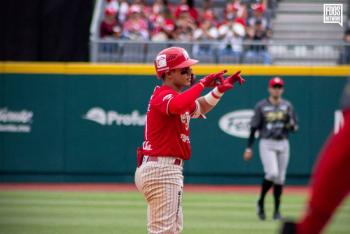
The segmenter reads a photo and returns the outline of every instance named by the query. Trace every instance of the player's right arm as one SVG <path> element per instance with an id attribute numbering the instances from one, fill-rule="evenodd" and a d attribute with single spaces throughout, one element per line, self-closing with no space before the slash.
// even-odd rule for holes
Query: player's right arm
<path id="1" fill-rule="evenodd" d="M 254 115 L 252 118 L 250 125 L 251 125 L 250 130 L 250 132 L 247 143 L 247 146 L 244 152 L 243 157 L 244 160 L 247 161 L 251 160 L 252 156 L 253 158 L 253 153 L 252 149 L 255 139 L 255 134 L 259 127 L 261 126 L 262 122 L 262 114 L 261 109 L 259 103 L 255 106 Z"/>
<path id="2" fill-rule="evenodd" d="M 297 131 L 299 127 L 298 125 L 297 116 L 293 106 L 290 102 L 289 104 L 286 122 L 285 124 L 285 128 L 289 131 L 293 132 Z"/>
<path id="3" fill-rule="evenodd" d="M 253 155 L 252 147 L 255 140 L 255 133 L 257 129 L 258 128 L 252 127 L 250 129 L 250 134 L 248 138 L 248 143 L 243 155 L 244 160 L 247 161 L 252 160 L 250 159 L 254 156 Z"/>
<path id="4" fill-rule="evenodd" d="M 194 109 L 196 104 L 195 103 L 195 102 L 205 87 L 212 87 L 216 80 L 221 80 L 223 79 L 223 75 L 226 71 L 227 70 L 220 72 L 212 74 L 209 75 L 203 78 L 196 84 L 192 86 L 192 87 L 178 95 L 177 95 L 169 101 L 169 108 L 168 106 L 169 113 L 174 114 L 181 114 L 190 109 Z"/>

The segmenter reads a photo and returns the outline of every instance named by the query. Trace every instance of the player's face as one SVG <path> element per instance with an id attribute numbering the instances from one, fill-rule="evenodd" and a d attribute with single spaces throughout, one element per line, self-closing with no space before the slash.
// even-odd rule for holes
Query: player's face
<path id="1" fill-rule="evenodd" d="M 283 86 L 278 85 L 274 85 L 276 86 L 269 87 L 269 91 L 270 95 L 271 96 L 275 98 L 277 98 L 281 97 L 281 96 L 283 92 Z"/>
<path id="2" fill-rule="evenodd" d="M 174 85 L 176 85 L 178 87 L 190 86 L 191 84 L 191 79 L 192 69 L 189 67 L 184 68 L 176 69 L 174 73 L 173 72 L 174 77 L 173 82 L 174 80 Z"/>

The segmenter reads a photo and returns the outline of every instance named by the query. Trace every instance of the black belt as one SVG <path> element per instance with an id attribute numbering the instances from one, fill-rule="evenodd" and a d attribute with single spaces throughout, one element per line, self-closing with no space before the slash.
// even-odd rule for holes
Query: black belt
<path id="1" fill-rule="evenodd" d="M 272 138 L 267 138 L 269 139 L 277 141 L 280 141 L 288 138 L 283 137 L 270 137 Z"/>
<path id="2" fill-rule="evenodd" d="M 288 138 L 284 137 L 268 137 L 270 138 L 266 138 L 264 139 L 278 140 L 283 140 Z"/>

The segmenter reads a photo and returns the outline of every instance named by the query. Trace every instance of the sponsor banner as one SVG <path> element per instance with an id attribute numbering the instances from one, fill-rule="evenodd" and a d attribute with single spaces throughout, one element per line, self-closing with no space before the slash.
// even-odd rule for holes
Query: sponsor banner
<path id="1" fill-rule="evenodd" d="M 13 74 L 5 74 L 0 77 L 0 150 L 2 181 L 12 181 L 16 178 L 26 181 L 59 182 L 77 181 L 96 182 L 132 182 L 136 164 L 136 149 L 142 145 L 144 138 L 145 113 L 155 85 L 162 83 L 151 76 L 133 75 L 101 75 Z M 267 96 L 266 87 L 270 78 L 264 73 L 258 76 L 246 76 L 247 81 L 244 85 L 226 94 L 213 111 L 209 113 L 207 120 L 197 119 L 190 122 L 192 157 L 185 165 L 188 183 L 224 183 L 251 177 L 251 182 L 258 182 L 263 171 L 258 155 L 258 144 L 253 145 L 256 157 L 248 164 L 241 158 L 250 129 L 250 122 L 256 102 Z M 345 77 L 335 79 L 331 76 L 298 76 L 283 77 L 286 83 L 285 97 L 293 103 L 299 118 L 300 126 L 298 132 L 290 135 L 291 157 L 288 171 L 289 175 L 297 179 L 308 176 L 313 166 L 314 160 L 330 131 L 336 126 L 341 127 L 341 113 L 335 114 L 334 111 L 340 109 L 339 100 L 346 81 Z M 322 92 L 313 92 L 309 90 L 322 90 Z M 180 120 L 187 121 L 186 115 Z M 187 141 L 186 137 L 180 136 L 182 140 Z M 143 147 L 149 147 L 146 142 Z M 10 173 L 7 178 L 6 172 Z"/>
<path id="2" fill-rule="evenodd" d="M 10 110 L 6 107 L 0 107 L 0 132 L 18 132 L 27 133 L 31 132 L 31 125 L 33 121 L 33 117 L 34 115 L 32 111 L 25 110 L 13 111 L 15 110 Z"/>
<path id="3" fill-rule="evenodd" d="M 109 126 L 113 125 L 122 126 L 144 126 L 145 124 L 146 115 L 141 115 L 138 110 L 134 110 L 129 114 L 123 114 L 116 111 L 111 110 L 107 111 L 100 107 L 92 107 L 92 108 L 88 110 L 86 114 L 82 118 L 87 120 L 92 121 L 101 125 L 105 125 Z"/>
<path id="4" fill-rule="evenodd" d="M 250 123 L 251 119 L 254 114 L 254 111 L 250 109 L 246 109 L 244 110 L 239 110 L 231 112 L 228 113 L 222 116 L 219 120 L 219 126 L 222 131 L 230 135 L 241 138 L 248 138 L 250 133 Z"/>

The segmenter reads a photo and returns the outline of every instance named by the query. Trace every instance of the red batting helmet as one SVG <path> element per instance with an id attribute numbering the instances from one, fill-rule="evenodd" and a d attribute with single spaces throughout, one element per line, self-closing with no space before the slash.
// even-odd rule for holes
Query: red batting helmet
<path id="1" fill-rule="evenodd" d="M 191 59 L 189 56 L 186 50 L 182 48 L 178 47 L 172 47 L 165 49 L 158 53 L 154 62 L 155 67 L 157 74 L 158 79 L 162 78 L 163 74 L 164 74 L 169 71 L 174 69 L 181 68 L 189 67 L 199 62 L 197 61 L 199 60 Z"/>
<path id="2" fill-rule="evenodd" d="M 284 85 L 284 80 L 283 82 L 282 78 L 278 77 L 272 77 L 274 78 L 270 79 L 269 84 L 270 87 L 272 87 L 276 85 L 279 85 L 283 87 Z"/>

